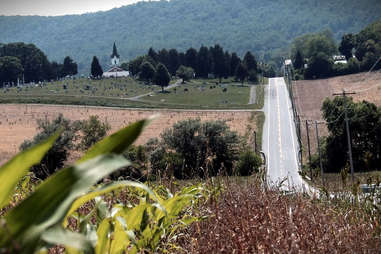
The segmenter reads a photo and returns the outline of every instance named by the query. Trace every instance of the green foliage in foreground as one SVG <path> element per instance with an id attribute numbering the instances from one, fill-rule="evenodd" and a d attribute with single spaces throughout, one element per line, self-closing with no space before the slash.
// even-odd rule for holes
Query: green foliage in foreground
<path id="1" fill-rule="evenodd" d="M 11 207 L 9 201 L 12 197 L 18 182 L 22 180 L 32 165 L 37 164 L 59 136 L 60 131 L 46 141 L 22 152 L 0 168 L 0 178 L 4 184 L 0 185 L 0 208 L 5 208 L 5 215 L 1 218 L 0 239 L 0 252 L 11 253 L 47 253 L 47 248 L 57 245 L 64 245 L 67 253 L 122 253 L 126 251 L 131 253 L 144 252 L 154 252 L 158 251 L 160 241 L 166 237 L 172 237 L 177 230 L 199 219 L 189 213 L 185 213 L 185 209 L 207 194 L 202 186 L 193 186 L 185 188 L 175 194 L 171 194 L 168 190 L 160 188 L 155 191 L 140 183 L 128 181 L 116 182 L 106 185 L 101 185 L 95 188 L 91 187 L 105 176 L 120 168 L 131 164 L 121 154 L 135 141 L 148 121 L 142 120 L 127 127 L 95 144 L 79 161 L 72 166 L 61 170 L 48 178 L 38 186 L 35 191 L 15 207 Z M 125 202 L 107 203 L 106 194 L 111 192 L 116 195 L 122 191 L 126 192 L 124 197 L 128 197 Z M 89 213 L 83 214 L 77 209 L 84 205 L 91 208 Z M 25 188 L 25 182 L 20 185 Z"/>

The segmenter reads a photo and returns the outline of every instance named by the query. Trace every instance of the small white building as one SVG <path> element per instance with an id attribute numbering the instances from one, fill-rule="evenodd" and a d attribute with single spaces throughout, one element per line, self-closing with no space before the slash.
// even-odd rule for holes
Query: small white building
<path id="1" fill-rule="evenodd" d="M 347 64 L 347 61 L 345 56 L 343 55 L 335 55 L 333 56 L 334 64 Z"/>
<path id="2" fill-rule="evenodd" d="M 121 77 L 127 77 L 129 76 L 129 72 L 122 69 L 122 68 L 115 66 L 103 73 L 103 77 L 107 78 L 114 77 L 114 78 Z"/>
<path id="3" fill-rule="evenodd" d="M 110 55 L 111 61 L 111 65 L 112 67 L 107 71 L 103 73 L 103 77 L 107 78 L 114 77 L 112 78 L 123 77 L 127 77 L 129 76 L 129 72 L 119 67 L 118 66 L 120 62 L 120 57 L 117 51 L 116 45 L 114 41 L 113 50 L 113 52 L 111 56 Z"/>

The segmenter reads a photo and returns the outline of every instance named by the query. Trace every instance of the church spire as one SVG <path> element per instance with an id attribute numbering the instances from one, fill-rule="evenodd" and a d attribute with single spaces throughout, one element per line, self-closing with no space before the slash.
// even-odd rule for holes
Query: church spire
<path id="1" fill-rule="evenodd" d="M 111 56 L 111 58 L 117 57 L 118 58 L 119 58 L 119 54 L 118 54 L 115 42 L 114 43 L 113 48 L 113 52 Z"/>

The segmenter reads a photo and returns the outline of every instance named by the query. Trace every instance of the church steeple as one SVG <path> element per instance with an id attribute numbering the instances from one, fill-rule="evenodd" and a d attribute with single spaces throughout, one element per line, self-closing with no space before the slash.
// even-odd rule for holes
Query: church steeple
<path id="1" fill-rule="evenodd" d="M 119 64 L 119 59 L 120 57 L 117 51 L 116 45 L 114 41 L 113 50 L 113 52 L 111 56 L 110 55 L 111 59 L 111 62 L 112 66 L 118 66 Z"/>
<path id="2" fill-rule="evenodd" d="M 111 58 L 114 58 L 116 56 L 118 59 L 120 57 L 117 51 L 116 45 L 114 41 L 113 48 L 113 52 L 111 56 Z"/>

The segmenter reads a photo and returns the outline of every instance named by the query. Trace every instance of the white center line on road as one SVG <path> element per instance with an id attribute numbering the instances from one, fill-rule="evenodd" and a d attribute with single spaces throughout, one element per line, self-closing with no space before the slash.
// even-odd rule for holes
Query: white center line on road
<path id="1" fill-rule="evenodd" d="M 286 173 L 285 170 L 283 160 L 283 156 L 282 141 L 281 122 L 280 105 L 279 86 L 279 82 L 276 82 L 276 86 L 277 102 L 277 107 L 278 125 L 278 140 L 280 161 L 279 162 L 280 166 L 279 171 L 280 169 L 280 175 L 282 172 Z"/>

